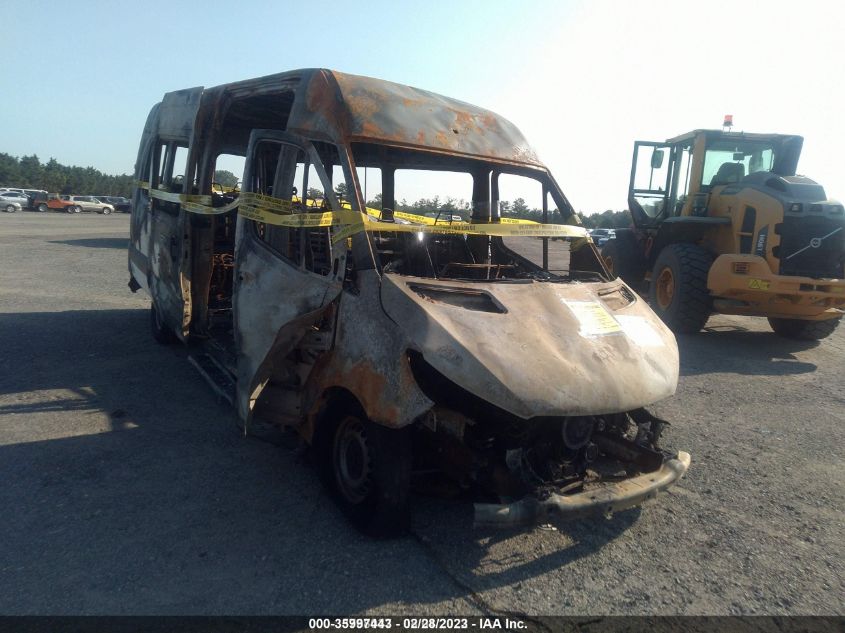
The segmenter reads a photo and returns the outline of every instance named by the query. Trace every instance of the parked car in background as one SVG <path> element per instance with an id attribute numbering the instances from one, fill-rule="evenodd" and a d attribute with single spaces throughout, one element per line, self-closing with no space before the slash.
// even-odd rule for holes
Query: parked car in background
<path id="1" fill-rule="evenodd" d="M 14 212 L 27 207 L 29 203 L 29 199 L 26 194 L 13 191 L 4 191 L 0 193 L 0 208 L 7 212 Z"/>
<path id="2" fill-rule="evenodd" d="M 25 189 L 23 192 L 28 198 L 28 203 L 27 207 L 31 209 L 39 209 L 41 203 L 46 202 L 48 193 L 46 190 Z"/>
<path id="3" fill-rule="evenodd" d="M 117 196 L 96 196 L 98 200 L 112 205 L 117 212 L 129 213 L 131 210 L 130 200 L 128 198 Z"/>
<path id="4" fill-rule="evenodd" d="M 61 211 L 67 211 L 73 204 L 70 199 L 70 195 L 48 194 L 46 204 L 46 208 Z M 41 211 L 47 210 L 41 207 L 46 203 L 39 203 L 38 210 Z"/>
<path id="5" fill-rule="evenodd" d="M 71 204 L 65 208 L 70 213 L 79 213 L 83 211 L 88 212 L 95 212 L 107 215 L 114 211 L 114 206 L 109 203 L 100 201 L 99 199 L 92 196 L 67 196 L 68 200 Z"/>
<path id="6" fill-rule="evenodd" d="M 612 236 L 612 229 L 606 229 L 598 228 L 596 229 L 591 229 L 589 233 L 596 245 L 600 247 L 604 245 Z"/>

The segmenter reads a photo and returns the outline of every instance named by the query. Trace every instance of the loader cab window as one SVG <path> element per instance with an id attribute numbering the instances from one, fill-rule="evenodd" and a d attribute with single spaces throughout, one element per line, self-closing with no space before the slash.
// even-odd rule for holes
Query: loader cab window
<path id="1" fill-rule="evenodd" d="M 672 146 L 648 142 L 637 142 L 635 146 L 635 153 L 631 184 L 631 194 L 635 202 L 649 218 L 657 218 L 665 214 L 668 202 L 671 183 Z"/>
<path id="2" fill-rule="evenodd" d="M 771 171 L 774 165 L 775 155 L 773 146 L 768 143 L 726 139 L 719 139 L 709 143 L 706 150 L 703 169 L 702 180 L 703 189 L 712 187 L 738 183 L 746 176 L 752 173 L 763 171 Z"/>
<path id="3" fill-rule="evenodd" d="M 674 160 L 675 164 L 672 179 L 671 200 L 670 207 L 672 214 L 676 216 L 680 215 L 688 197 L 691 169 L 692 144 L 676 146 L 674 150 Z"/>

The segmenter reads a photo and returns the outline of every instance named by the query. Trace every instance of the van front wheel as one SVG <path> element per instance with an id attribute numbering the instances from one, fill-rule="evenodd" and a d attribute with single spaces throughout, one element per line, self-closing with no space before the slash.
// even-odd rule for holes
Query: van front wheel
<path id="1" fill-rule="evenodd" d="M 324 456 L 324 479 L 344 513 L 357 528 L 369 536 L 388 537 L 402 535 L 409 527 L 408 499 L 410 490 L 411 452 L 409 429 L 389 429 L 369 421 L 359 412 L 343 415 L 333 428 L 328 430 Z"/>

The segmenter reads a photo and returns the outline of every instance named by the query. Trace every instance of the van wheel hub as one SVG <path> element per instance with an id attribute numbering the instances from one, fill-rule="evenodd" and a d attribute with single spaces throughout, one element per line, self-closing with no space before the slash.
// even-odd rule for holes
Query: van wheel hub
<path id="1" fill-rule="evenodd" d="M 334 470 L 339 490 L 352 504 L 362 503 L 369 495 L 372 484 L 372 461 L 371 450 L 363 424 L 356 417 L 350 416 L 342 421 L 337 431 L 333 455 L 335 466 Z"/>

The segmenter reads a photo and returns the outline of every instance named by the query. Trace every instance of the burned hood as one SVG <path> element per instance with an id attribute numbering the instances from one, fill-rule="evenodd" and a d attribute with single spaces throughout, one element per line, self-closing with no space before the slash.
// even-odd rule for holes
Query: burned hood
<path id="1" fill-rule="evenodd" d="M 470 282 L 434 280 L 387 274 L 382 277 L 381 297 L 384 311 L 403 330 L 410 343 L 434 369 L 465 390 L 521 418 L 612 413 L 634 409 L 671 396 L 676 389 L 679 365 L 676 339 L 648 306 L 618 280 L 607 283 L 555 283 L 531 281 L 497 282 Z"/>

